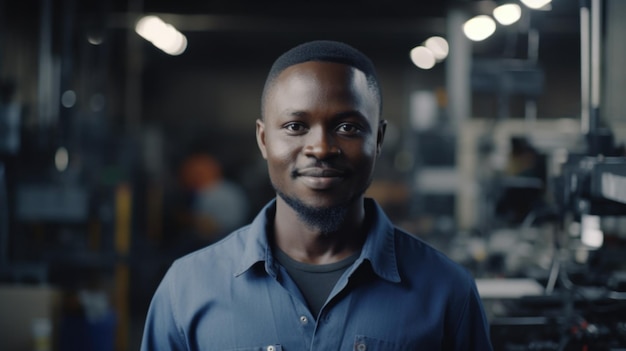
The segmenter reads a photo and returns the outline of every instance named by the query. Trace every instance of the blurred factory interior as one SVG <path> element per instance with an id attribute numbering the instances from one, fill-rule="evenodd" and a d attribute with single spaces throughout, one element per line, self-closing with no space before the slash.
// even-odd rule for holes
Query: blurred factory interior
<path id="1" fill-rule="evenodd" d="M 232 229 L 249 221 L 273 195 L 254 136 L 263 83 L 273 59 L 295 44 L 316 38 L 346 41 L 371 57 L 377 65 L 384 96 L 383 116 L 390 124 L 370 196 L 378 199 L 398 225 L 418 235 L 473 271 L 486 307 L 496 350 L 626 350 L 626 173 L 626 40 L 626 0 L 554 0 L 535 10 L 519 0 L 505 1 L 518 6 L 519 20 L 507 25 L 492 20 L 493 10 L 504 1 L 449 0 L 445 1 L 368 0 L 300 2 L 286 1 L 108 0 L 0 0 L 0 350 L 137 350 L 149 301 L 165 270 L 174 258 L 219 239 Z M 470 37 L 466 23 L 476 17 L 488 21 L 484 38 Z M 150 37 L 141 19 L 173 31 Z M 158 43 L 168 35 L 177 38 L 176 45 Z M 431 37 L 439 40 L 434 48 L 427 45 Z"/>

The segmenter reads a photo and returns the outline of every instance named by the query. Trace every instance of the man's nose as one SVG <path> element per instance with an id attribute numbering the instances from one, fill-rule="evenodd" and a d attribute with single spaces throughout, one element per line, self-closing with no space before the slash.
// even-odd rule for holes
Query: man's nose
<path id="1" fill-rule="evenodd" d="M 318 159 L 324 159 L 338 156 L 341 152 L 335 137 L 331 131 L 324 130 L 323 128 L 315 128 L 310 130 L 307 136 L 307 143 L 304 150 L 306 155 Z"/>

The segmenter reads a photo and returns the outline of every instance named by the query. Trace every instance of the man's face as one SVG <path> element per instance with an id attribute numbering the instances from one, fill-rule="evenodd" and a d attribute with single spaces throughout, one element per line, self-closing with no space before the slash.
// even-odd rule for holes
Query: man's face
<path id="1" fill-rule="evenodd" d="M 306 62 L 289 67 L 276 78 L 266 97 L 263 114 L 265 119 L 257 121 L 257 140 L 263 156 L 267 161 L 270 179 L 277 192 L 298 201 L 304 205 L 314 208 L 325 208 L 347 205 L 361 197 L 371 182 L 376 158 L 380 151 L 385 128 L 379 121 L 379 102 L 374 93 L 368 86 L 365 75 L 360 71 L 343 64 L 324 62 Z"/>

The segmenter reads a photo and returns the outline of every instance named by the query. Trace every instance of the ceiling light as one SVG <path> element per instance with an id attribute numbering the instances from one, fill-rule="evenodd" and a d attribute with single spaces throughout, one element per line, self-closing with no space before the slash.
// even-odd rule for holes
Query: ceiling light
<path id="1" fill-rule="evenodd" d="M 448 42 L 444 38 L 437 36 L 433 36 L 428 39 L 424 42 L 424 46 L 430 50 L 434 56 L 437 61 L 441 61 L 446 58 L 449 52 L 449 47 Z"/>
<path id="2" fill-rule="evenodd" d="M 510 3 L 506 4 L 496 7 L 493 11 L 493 16 L 500 24 L 505 25 L 510 25 L 518 21 L 521 17 L 521 8 L 518 4 Z"/>
<path id="3" fill-rule="evenodd" d="M 431 50 L 423 46 L 417 46 L 410 51 L 410 57 L 412 62 L 418 67 L 422 69 L 431 69 L 435 65 L 436 61 L 435 57 Z"/>
<path id="4" fill-rule="evenodd" d="M 484 15 L 478 15 L 465 22 L 463 29 L 464 33 L 470 40 L 475 41 L 481 41 L 486 39 L 490 36 L 495 32 L 496 26 L 495 22 L 490 16 Z"/>
<path id="5" fill-rule="evenodd" d="M 187 41 L 186 37 L 170 24 L 163 22 L 158 16 L 144 16 L 138 21 L 135 27 L 135 31 L 141 36 L 166 53 L 170 55 L 179 55 L 183 53 L 187 46 Z"/>
<path id="6" fill-rule="evenodd" d="M 521 0 L 522 3 L 528 7 L 536 10 L 541 9 L 545 6 L 552 2 L 550 1 L 552 0 Z"/>

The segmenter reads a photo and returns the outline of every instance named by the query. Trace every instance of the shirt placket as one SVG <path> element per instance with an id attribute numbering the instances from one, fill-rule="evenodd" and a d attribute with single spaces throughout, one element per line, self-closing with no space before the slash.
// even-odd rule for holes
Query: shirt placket
<path id="1" fill-rule="evenodd" d="M 351 294 L 342 294 L 341 300 L 337 300 L 337 297 L 343 290 L 348 288 L 348 282 L 349 272 L 346 272 L 337 283 L 321 310 L 315 325 L 315 329 L 312 341 L 310 344 L 310 350 L 339 350 L 344 348 L 346 338 L 345 331 L 347 327 L 349 307 L 353 297 Z"/>
<path id="2" fill-rule="evenodd" d="M 286 322 L 290 325 L 297 324 L 300 332 L 302 343 L 301 349 L 305 349 L 311 344 L 315 332 L 316 322 L 314 317 L 309 310 L 305 302 L 305 300 L 295 283 L 288 275 L 285 270 L 281 266 L 280 271 L 281 278 L 277 281 L 283 290 L 284 288 L 290 297 L 291 313 L 282 314 L 282 316 L 292 316 L 293 320 L 289 321 L 279 320 L 279 318 L 275 319 L 277 323 L 281 323 Z M 279 330 L 286 327 L 276 326 Z M 282 304 L 284 305 L 285 301 L 283 301 Z"/>

